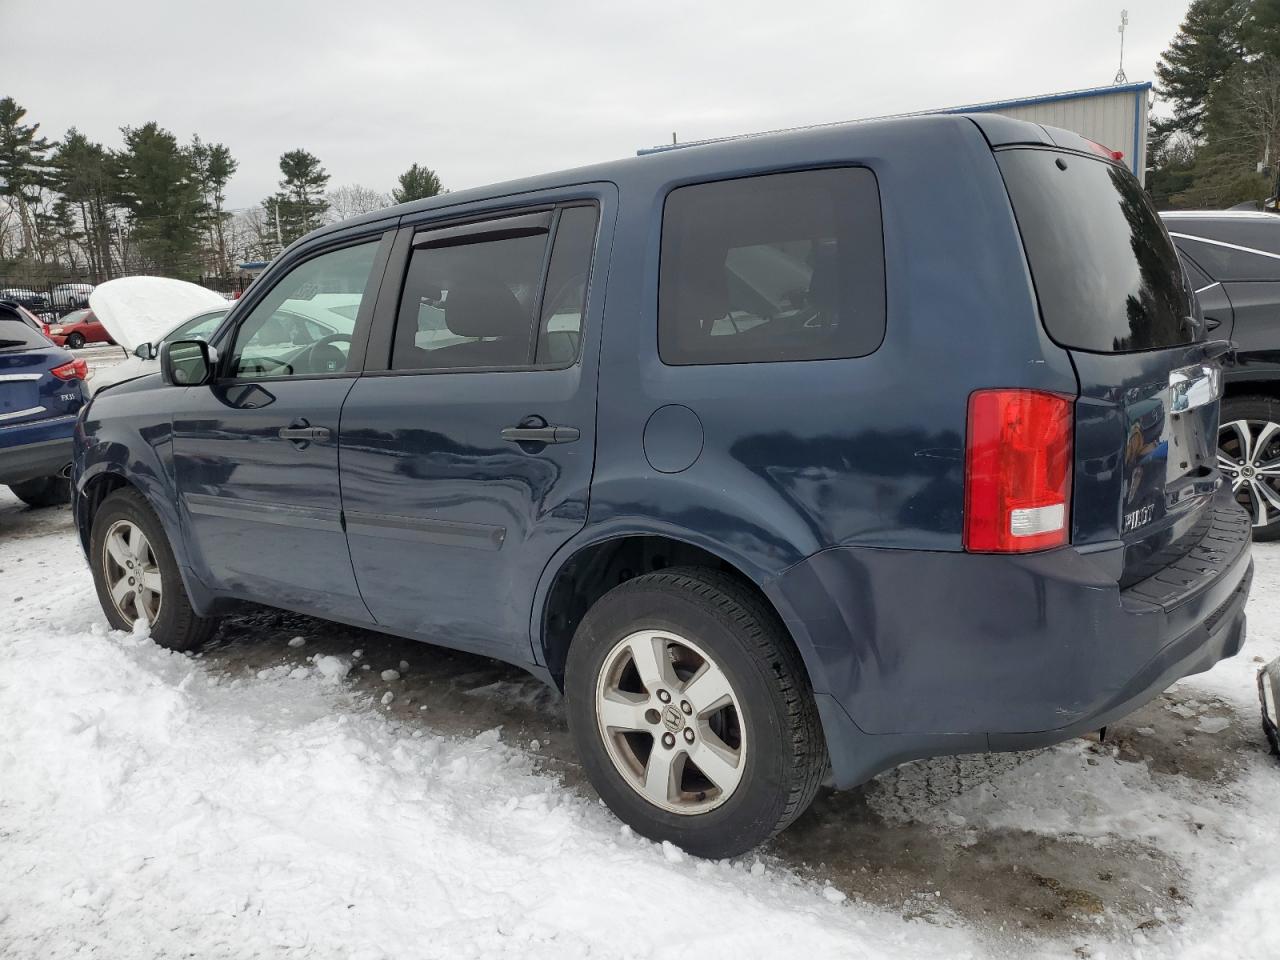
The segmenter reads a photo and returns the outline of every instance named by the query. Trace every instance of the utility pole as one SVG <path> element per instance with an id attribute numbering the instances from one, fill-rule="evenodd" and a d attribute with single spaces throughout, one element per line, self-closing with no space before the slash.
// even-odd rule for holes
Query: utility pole
<path id="1" fill-rule="evenodd" d="M 1128 24 L 1128 12 L 1126 8 L 1121 11 L 1121 17 L 1120 24 L 1117 29 L 1120 36 L 1120 56 L 1119 67 L 1114 79 L 1114 84 L 1122 84 L 1127 82 L 1127 77 L 1123 67 L 1124 41 L 1125 31 Z"/>
<path id="2" fill-rule="evenodd" d="M 283 252 L 283 247 L 279 207 L 279 199 L 277 199 L 274 205 L 276 237 L 278 248 L 277 253 Z"/>

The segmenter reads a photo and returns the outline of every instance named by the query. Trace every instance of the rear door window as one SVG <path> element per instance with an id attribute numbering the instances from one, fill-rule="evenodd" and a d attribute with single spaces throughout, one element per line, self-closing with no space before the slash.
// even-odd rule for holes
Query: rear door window
<path id="1" fill-rule="evenodd" d="M 583 315 L 594 250 L 598 209 L 593 205 L 567 205 L 556 210 L 497 218 L 492 221 L 420 232 L 407 269 L 398 314 L 391 367 L 397 370 L 491 370 L 570 366 L 578 357 Z"/>
<path id="2" fill-rule="evenodd" d="M 670 192 L 663 211 L 658 320 L 660 358 L 666 364 L 679 365 L 831 359 L 863 356 L 876 350 L 883 338 L 885 326 L 884 258 L 879 197 L 874 175 L 866 168 L 840 168 L 777 174 L 680 187 Z"/>
<path id="3" fill-rule="evenodd" d="M 1108 353 L 1165 348 L 1191 342 L 1198 336 L 1188 288 L 1174 247 L 1137 181 L 1127 170 L 1103 160 L 1048 150 L 1014 149 L 996 153 L 1018 223 L 1046 329 L 1054 341 L 1069 348 Z"/>

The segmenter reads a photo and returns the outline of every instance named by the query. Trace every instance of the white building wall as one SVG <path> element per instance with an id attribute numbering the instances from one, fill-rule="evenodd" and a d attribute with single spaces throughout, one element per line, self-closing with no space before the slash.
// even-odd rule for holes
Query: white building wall
<path id="1" fill-rule="evenodd" d="M 1124 154 L 1124 162 L 1143 183 L 1145 179 L 1148 99 L 1146 91 L 1127 90 L 1114 93 L 1092 93 L 1073 98 L 1046 99 L 1024 103 L 1012 103 L 978 107 L 972 112 L 992 112 L 1014 118 L 1067 129 Z"/>

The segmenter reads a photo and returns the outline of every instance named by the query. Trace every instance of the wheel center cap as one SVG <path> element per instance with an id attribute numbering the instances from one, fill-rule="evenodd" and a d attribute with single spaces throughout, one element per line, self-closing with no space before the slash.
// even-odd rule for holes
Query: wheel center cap
<path id="1" fill-rule="evenodd" d="M 683 714 L 674 704 L 670 704 L 663 709 L 661 717 L 662 722 L 666 729 L 673 733 L 679 732 L 685 725 L 685 720 Z"/>
<path id="2" fill-rule="evenodd" d="M 1252 478 L 1255 474 L 1255 468 L 1251 465 L 1244 465 L 1241 470 L 1242 475 L 1246 478 Z"/>

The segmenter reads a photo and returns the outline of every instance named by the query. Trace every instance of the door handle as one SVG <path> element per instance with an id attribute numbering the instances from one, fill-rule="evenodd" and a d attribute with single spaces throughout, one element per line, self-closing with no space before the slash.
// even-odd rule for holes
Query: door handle
<path id="1" fill-rule="evenodd" d="M 509 442 L 524 443 L 565 443 L 577 441 L 580 437 L 580 431 L 577 427 L 548 425 L 544 418 L 537 416 L 531 416 L 522 420 L 518 426 L 506 427 L 501 430 L 502 439 Z"/>
<path id="2" fill-rule="evenodd" d="M 281 428 L 277 433 L 280 438 L 296 442 L 327 441 L 330 437 L 330 430 L 325 427 L 312 427 L 304 420 L 296 422 L 288 427 Z"/>
<path id="3" fill-rule="evenodd" d="M 1217 329 L 1221 324 L 1220 320 L 1211 316 L 1206 316 L 1205 319 L 1206 328 L 1209 330 Z"/>

